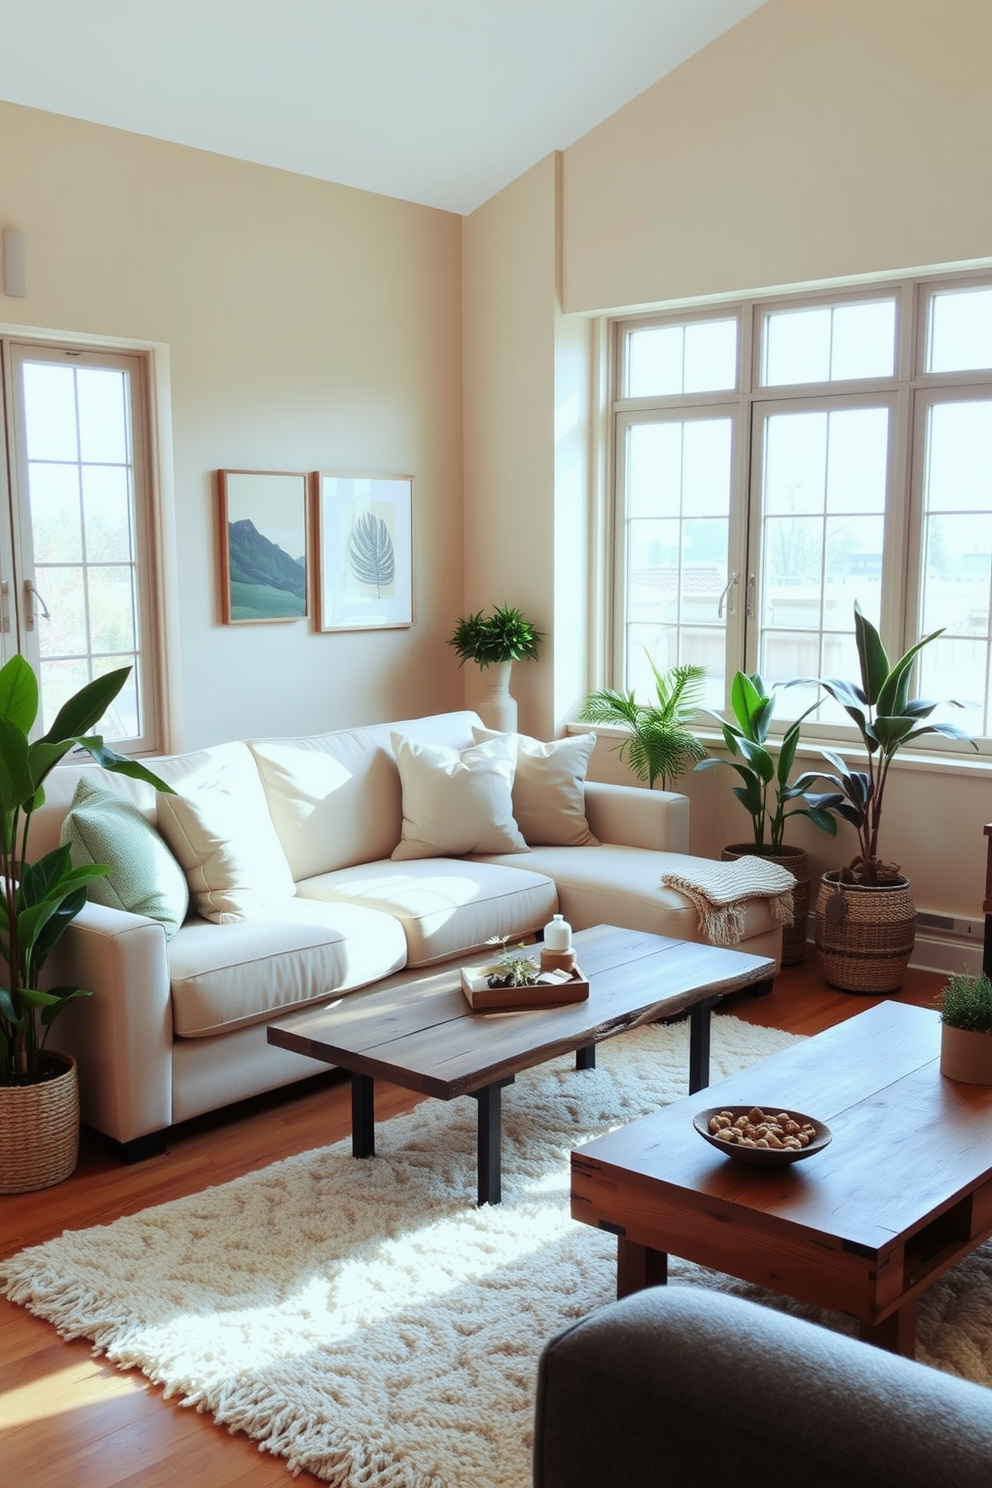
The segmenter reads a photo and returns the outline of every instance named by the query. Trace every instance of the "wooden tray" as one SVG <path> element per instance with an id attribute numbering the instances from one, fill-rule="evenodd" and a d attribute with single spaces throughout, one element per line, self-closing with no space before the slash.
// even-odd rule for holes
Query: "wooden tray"
<path id="1" fill-rule="evenodd" d="M 488 968 L 462 968 L 461 975 L 462 990 L 470 1006 L 477 1011 L 517 1011 L 545 1009 L 581 1002 L 589 998 L 589 983 L 577 965 L 571 973 L 568 981 L 556 984 L 539 983 L 530 987 L 489 988 L 487 984 Z"/>

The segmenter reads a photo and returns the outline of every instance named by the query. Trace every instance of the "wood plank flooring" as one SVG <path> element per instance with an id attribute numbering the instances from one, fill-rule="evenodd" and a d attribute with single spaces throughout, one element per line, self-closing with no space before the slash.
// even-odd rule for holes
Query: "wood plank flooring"
<path id="1" fill-rule="evenodd" d="M 209 1416 L 182 1409 L 136 1372 L 122 1372 L 92 1356 L 87 1341 L 62 1341 L 49 1325 L 0 1298 L 0 1459 L 4 1482 L 38 1488 L 190 1488 L 209 1483 L 212 1488 L 256 1488 L 292 1482 L 283 1462 L 260 1453 L 252 1442 L 217 1429 Z M 332 1073 L 184 1125 L 175 1134 L 166 1155 L 126 1168 L 107 1155 L 97 1137 L 85 1133 L 78 1169 L 65 1183 L 34 1195 L 0 1197 L 0 1253 L 6 1254 L 72 1229 L 95 1225 L 228 1180 L 295 1153 L 338 1140 L 351 1132 L 349 1083 Z M 810 1035 L 856 1014 L 880 999 L 839 993 L 824 985 L 812 947 L 805 964 L 782 971 L 771 994 L 754 1000 L 743 993 L 726 999 L 721 1010 L 757 1024 Z M 935 974 L 910 971 L 898 1000 L 930 1006 L 944 979 Z M 413 1107 L 417 1096 L 376 1082 L 376 1116 L 379 1121 Z M 318 1481 L 301 1473 L 298 1484 Z"/>

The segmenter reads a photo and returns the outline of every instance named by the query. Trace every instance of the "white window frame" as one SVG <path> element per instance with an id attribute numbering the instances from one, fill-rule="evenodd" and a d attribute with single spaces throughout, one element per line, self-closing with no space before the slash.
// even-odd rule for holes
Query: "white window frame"
<path id="1" fill-rule="evenodd" d="M 992 369 L 965 372 L 929 373 L 925 371 L 930 297 L 943 290 L 992 287 L 992 267 L 843 285 L 813 292 L 768 294 L 612 320 L 613 409 L 611 478 L 614 540 L 608 560 L 612 584 L 610 685 L 624 688 L 626 614 L 624 477 L 623 458 L 627 426 L 634 421 L 736 405 L 735 447 L 744 458 L 736 460 L 741 482 L 732 499 L 746 515 L 746 534 L 738 551 L 728 553 L 728 572 L 740 571 L 739 583 L 731 595 L 740 623 L 727 629 L 727 689 L 736 669 L 757 670 L 760 572 L 760 431 L 766 411 L 804 406 L 856 406 L 866 400 L 884 400 L 891 408 L 880 631 L 889 656 L 899 655 L 919 638 L 920 555 L 923 472 L 923 429 L 930 402 L 992 395 Z M 760 385 L 760 361 L 765 318 L 777 310 L 804 309 L 882 299 L 895 299 L 895 356 L 892 376 L 787 385 Z M 633 399 L 624 397 L 626 339 L 632 329 L 728 317 L 729 312 L 739 315 L 739 379 L 736 391 Z M 836 743 L 858 739 L 854 729 L 809 720 L 804 727 L 805 740 Z M 967 745 L 930 735 L 915 746 L 920 753 L 952 757 L 975 753 Z M 976 741 L 982 754 L 992 755 L 992 735 Z M 748 580 L 754 584 L 754 617 L 748 616 Z"/>
<path id="2" fill-rule="evenodd" d="M 26 582 L 34 578 L 25 456 L 15 404 L 15 362 L 30 360 L 126 366 L 130 374 L 135 478 L 134 500 L 140 685 L 143 727 L 139 737 L 107 741 L 122 754 L 137 756 L 173 752 L 178 746 L 175 657 L 178 640 L 177 590 L 171 472 L 161 431 L 170 427 L 167 348 L 96 338 L 77 338 L 0 326 L 0 353 L 4 392 L 4 419 L 0 425 L 0 444 L 6 431 L 9 485 L 3 492 L 12 540 L 9 552 L 0 538 L 0 600 L 10 600 L 4 614 L 10 626 L 2 637 L 4 657 L 19 650 L 38 666 L 36 636 L 28 620 Z"/>

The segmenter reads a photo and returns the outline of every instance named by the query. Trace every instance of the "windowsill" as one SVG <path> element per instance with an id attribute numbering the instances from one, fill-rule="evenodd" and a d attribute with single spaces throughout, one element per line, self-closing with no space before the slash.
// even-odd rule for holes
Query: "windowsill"
<path id="1" fill-rule="evenodd" d="M 978 754 L 943 755 L 908 749 L 898 754 L 892 768 L 927 774 L 966 775 L 987 781 L 992 778 L 992 757 Z M 796 759 L 810 762 L 805 768 L 813 768 L 818 761 L 828 773 L 833 768 L 822 758 L 821 749 L 828 748 L 841 755 L 848 764 L 857 767 L 868 758 L 865 749 L 849 741 L 804 739 L 797 748 Z M 629 731 L 617 726 L 593 724 L 571 721 L 565 725 L 566 734 L 592 733 L 604 739 L 622 741 Z M 727 753 L 722 735 L 718 729 L 700 729 L 693 732 L 708 748 L 715 748 L 718 753 Z M 778 741 L 769 740 L 767 746 L 773 755 L 779 749 Z"/>

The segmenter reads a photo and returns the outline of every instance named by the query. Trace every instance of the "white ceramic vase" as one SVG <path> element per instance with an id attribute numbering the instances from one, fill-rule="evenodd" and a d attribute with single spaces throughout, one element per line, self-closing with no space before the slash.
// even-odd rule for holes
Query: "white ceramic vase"
<path id="1" fill-rule="evenodd" d="M 509 692 L 509 686 L 512 662 L 495 663 L 481 670 L 486 689 L 477 709 L 486 727 L 502 732 L 515 732 L 517 727 L 517 704 Z"/>

